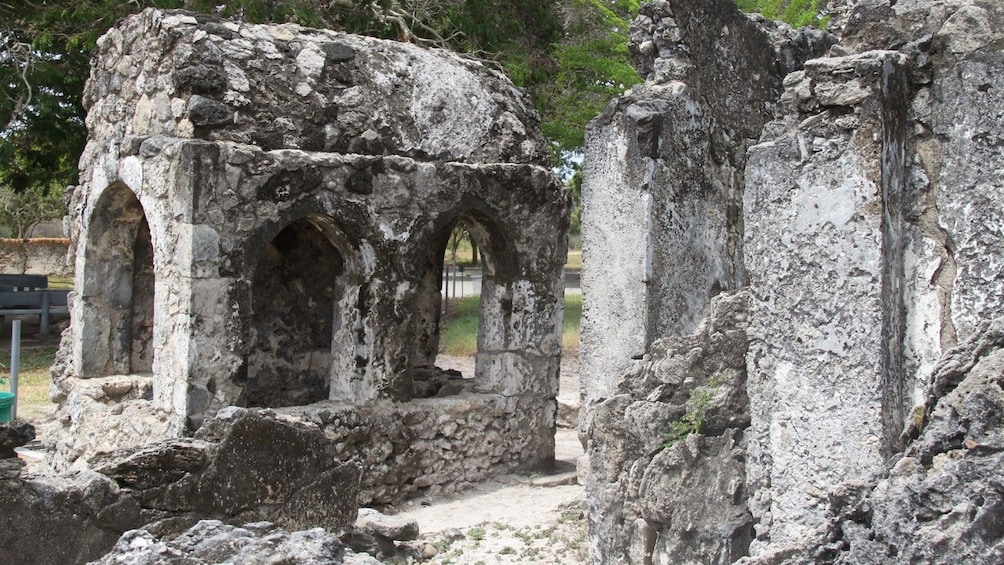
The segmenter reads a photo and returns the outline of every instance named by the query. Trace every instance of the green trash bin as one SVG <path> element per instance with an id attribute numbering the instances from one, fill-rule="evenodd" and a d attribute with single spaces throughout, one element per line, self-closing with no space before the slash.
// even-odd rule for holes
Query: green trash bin
<path id="1" fill-rule="evenodd" d="M 15 395 L 10 392 L 0 392 L 0 422 L 9 422 L 13 420 L 13 416 L 15 400 Z"/>

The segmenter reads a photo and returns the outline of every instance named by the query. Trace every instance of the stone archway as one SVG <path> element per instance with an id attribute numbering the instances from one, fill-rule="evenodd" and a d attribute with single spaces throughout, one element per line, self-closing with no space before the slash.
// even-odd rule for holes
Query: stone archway
<path id="1" fill-rule="evenodd" d="M 248 356 L 248 375 L 242 402 L 250 406 L 269 407 L 304 405 L 328 399 L 335 360 L 343 358 L 344 340 L 338 337 L 345 335 L 344 305 L 340 303 L 347 296 L 346 275 L 351 269 L 342 247 L 345 245 L 331 219 L 321 215 L 310 215 L 293 221 L 275 235 L 262 252 L 254 273 L 252 284 L 251 350 Z"/>
<path id="2" fill-rule="evenodd" d="M 153 348 L 155 277 L 154 248 L 150 228 L 143 206 L 130 188 L 121 182 L 106 187 L 93 209 L 84 249 L 83 276 L 77 278 L 82 300 L 77 356 L 81 377 L 99 377 L 120 374 L 145 374 L 153 371 L 155 353 Z"/>
<path id="3" fill-rule="evenodd" d="M 434 366 L 440 351 L 441 330 L 443 326 L 442 311 L 444 282 L 445 256 L 453 229 L 460 224 L 466 227 L 481 256 L 479 266 L 481 279 L 477 335 L 478 353 L 483 353 L 486 335 L 497 335 L 504 332 L 505 318 L 492 314 L 503 308 L 499 301 L 505 300 L 506 292 L 498 292 L 514 281 L 514 270 L 510 264 L 513 253 L 496 216 L 481 203 L 448 215 L 448 219 L 433 238 L 418 281 L 419 290 L 416 294 L 417 316 L 417 328 L 412 357 L 413 366 L 417 368 Z M 473 374 L 464 374 L 465 379 L 475 377 L 478 372 L 476 368 Z M 492 387 L 479 387 L 490 391 Z"/>

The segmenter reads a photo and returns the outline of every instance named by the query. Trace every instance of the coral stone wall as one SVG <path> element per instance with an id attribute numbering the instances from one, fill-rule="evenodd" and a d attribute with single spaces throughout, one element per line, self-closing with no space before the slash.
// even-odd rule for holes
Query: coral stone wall
<path id="1" fill-rule="evenodd" d="M 484 255 L 477 362 L 469 384 L 489 415 L 473 424 L 483 431 L 489 418 L 506 419 L 497 458 L 477 469 L 497 472 L 552 463 L 569 196 L 546 165 L 546 147 L 527 99 L 504 76 L 456 54 L 291 25 L 253 26 L 184 13 L 148 10 L 113 27 L 100 41 L 87 92 L 89 141 L 81 161 L 83 183 L 72 192 L 71 221 L 77 264 L 71 338 L 65 345 L 54 394 L 70 415 L 62 423 L 78 440 L 60 443 L 64 466 L 84 462 L 102 447 L 86 431 L 103 426 L 118 433 L 106 443 L 115 447 L 146 441 L 145 435 L 189 434 L 221 409 L 237 405 L 279 409 L 331 400 L 358 407 L 370 402 L 408 402 L 429 393 L 424 377 L 434 374 L 444 248 L 452 227 L 464 221 Z M 127 427 L 109 423 L 121 403 L 152 413 L 135 437 L 122 439 Z M 336 436 L 384 416 L 361 409 Z M 420 460 L 414 474 L 453 454 L 434 450 Z M 477 476 L 447 468 L 444 476 L 461 484 Z M 419 434 L 428 422 L 407 423 L 402 434 Z M 88 396 L 96 382 L 111 391 Z M 415 464 L 374 459 L 372 464 Z"/>
<path id="2" fill-rule="evenodd" d="M 587 476 L 593 556 L 602 563 L 704 562 L 801 563 L 999 562 L 1001 530 L 984 526 L 999 507 L 996 452 L 1000 397 L 999 385 L 965 374 L 992 365 L 998 330 L 989 324 L 1004 306 L 1002 271 L 1002 58 L 1004 6 L 980 0 L 833 2 L 840 41 L 806 60 L 790 56 L 811 39 L 750 16 L 756 30 L 738 33 L 769 36 L 784 87 L 761 99 L 774 110 L 773 119 L 758 120 L 760 105 L 744 106 L 747 116 L 717 109 L 714 101 L 760 92 L 757 81 L 699 80 L 734 60 L 736 77 L 749 70 L 750 60 L 731 59 L 737 26 L 706 25 L 711 42 L 688 37 L 686 2 L 654 2 L 640 12 L 637 27 L 666 31 L 636 37 L 636 62 L 650 81 L 616 103 L 589 129 L 589 154 L 597 159 L 584 178 L 585 234 L 595 227 L 593 247 L 584 244 L 583 380 L 588 409 L 580 424 L 589 437 Z M 711 353 L 733 352 L 736 343 L 724 338 L 694 345 L 682 359 L 667 354 L 664 346 L 700 342 L 721 316 L 705 299 L 711 280 L 705 275 L 724 263 L 743 275 L 728 284 L 748 285 L 749 312 L 734 314 L 746 351 L 741 384 L 749 398 L 748 410 L 715 391 L 730 381 L 700 363 Z M 701 175 L 713 181 L 718 200 L 676 190 Z M 737 436 L 714 421 L 714 414 L 727 409 L 749 420 Z M 756 131 L 758 143 L 736 134 L 736 120 Z M 718 226 L 742 239 L 717 238 L 707 226 Z M 666 289 L 686 294 L 693 304 L 683 308 Z M 590 310 L 589 280 L 601 302 Z M 717 177 L 733 162 L 741 174 Z M 715 222 L 731 209 L 741 219 Z M 624 253 L 630 239 L 646 250 Z M 706 128 L 711 143 L 689 132 Z M 706 259 L 690 263 L 682 258 L 692 252 Z M 648 144 L 653 131 L 673 131 Z M 613 216 L 612 231 L 602 227 L 604 216 Z M 659 256 L 680 258 L 656 267 Z M 687 166 L 667 167 L 678 155 Z M 625 289 L 603 286 L 606 277 Z"/>
<path id="3" fill-rule="evenodd" d="M 68 258 L 69 239 L 61 238 L 32 238 L 28 239 L 0 239 L 0 272 L 8 274 L 30 274 L 63 277 L 71 276 L 73 272 L 73 263 Z"/>

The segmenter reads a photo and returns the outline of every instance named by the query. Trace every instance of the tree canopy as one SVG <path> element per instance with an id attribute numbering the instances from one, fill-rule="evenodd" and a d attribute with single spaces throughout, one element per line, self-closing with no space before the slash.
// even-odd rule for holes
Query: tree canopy
<path id="1" fill-rule="evenodd" d="M 639 6 L 636 0 L 0 0 L 0 189 L 43 194 L 77 183 L 77 160 L 87 137 L 81 98 L 89 67 L 89 58 L 98 38 L 119 19 L 147 7 L 191 10 L 254 23 L 289 22 L 447 48 L 487 60 L 504 69 L 517 85 L 526 88 L 542 118 L 542 129 L 552 144 L 556 164 L 583 146 L 585 126 L 608 101 L 642 80 L 630 64 L 627 43 L 627 29 Z M 825 26 L 825 14 L 819 10 L 820 0 L 736 0 L 741 8 L 794 24 Z"/>
<path id="2" fill-rule="evenodd" d="M 181 8 L 256 23 L 289 22 L 447 48 L 493 62 L 522 87 L 526 88 L 542 117 L 544 131 L 552 142 L 556 161 L 566 152 L 582 145 L 584 126 L 609 100 L 640 79 L 629 63 L 626 36 L 628 23 L 637 11 L 638 0 L 93 0 L 0 0 L 0 141 L 0 186 L 19 192 L 38 189 L 43 193 L 77 183 L 76 161 L 87 138 L 81 96 L 89 70 L 89 57 L 98 37 L 122 17 L 149 7 L 169 9 Z"/>

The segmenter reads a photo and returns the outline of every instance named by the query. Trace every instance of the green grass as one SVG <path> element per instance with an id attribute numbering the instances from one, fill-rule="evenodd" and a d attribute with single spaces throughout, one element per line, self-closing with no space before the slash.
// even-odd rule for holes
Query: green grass
<path id="1" fill-rule="evenodd" d="M 73 277 L 48 277 L 48 288 L 53 289 L 66 289 L 73 290 Z"/>
<path id="2" fill-rule="evenodd" d="M 566 295 L 564 301 L 564 313 L 562 337 L 562 348 L 564 353 L 569 354 L 578 352 L 580 340 L 580 328 L 582 309 L 582 297 L 580 293 L 576 295 Z"/>
<path id="3" fill-rule="evenodd" d="M 472 296 L 449 301 L 449 317 L 446 321 L 445 328 L 441 331 L 440 344 L 441 351 L 447 355 L 456 356 L 473 356 L 477 351 L 477 334 L 479 319 L 479 312 L 480 296 Z"/>
<path id="4" fill-rule="evenodd" d="M 18 401 L 18 417 L 23 420 L 35 422 L 43 420 L 50 415 L 55 407 L 48 399 L 48 391 L 51 380 L 48 368 L 52 365 L 57 348 L 53 346 L 22 347 L 20 361 Z M 10 357 L 9 349 L 0 350 L 0 362 L 4 366 L 0 371 L 0 378 L 4 379 L 3 384 L 0 388 L 4 391 L 8 391 L 10 386 L 9 379 L 10 373 L 9 369 Z"/>
<path id="5" fill-rule="evenodd" d="M 478 318 L 480 297 L 474 296 L 450 301 L 450 315 L 441 334 L 441 353 L 452 356 L 473 356 L 477 351 Z M 567 295 L 565 299 L 562 338 L 562 350 L 567 354 L 578 352 L 582 301 L 581 295 Z"/>

